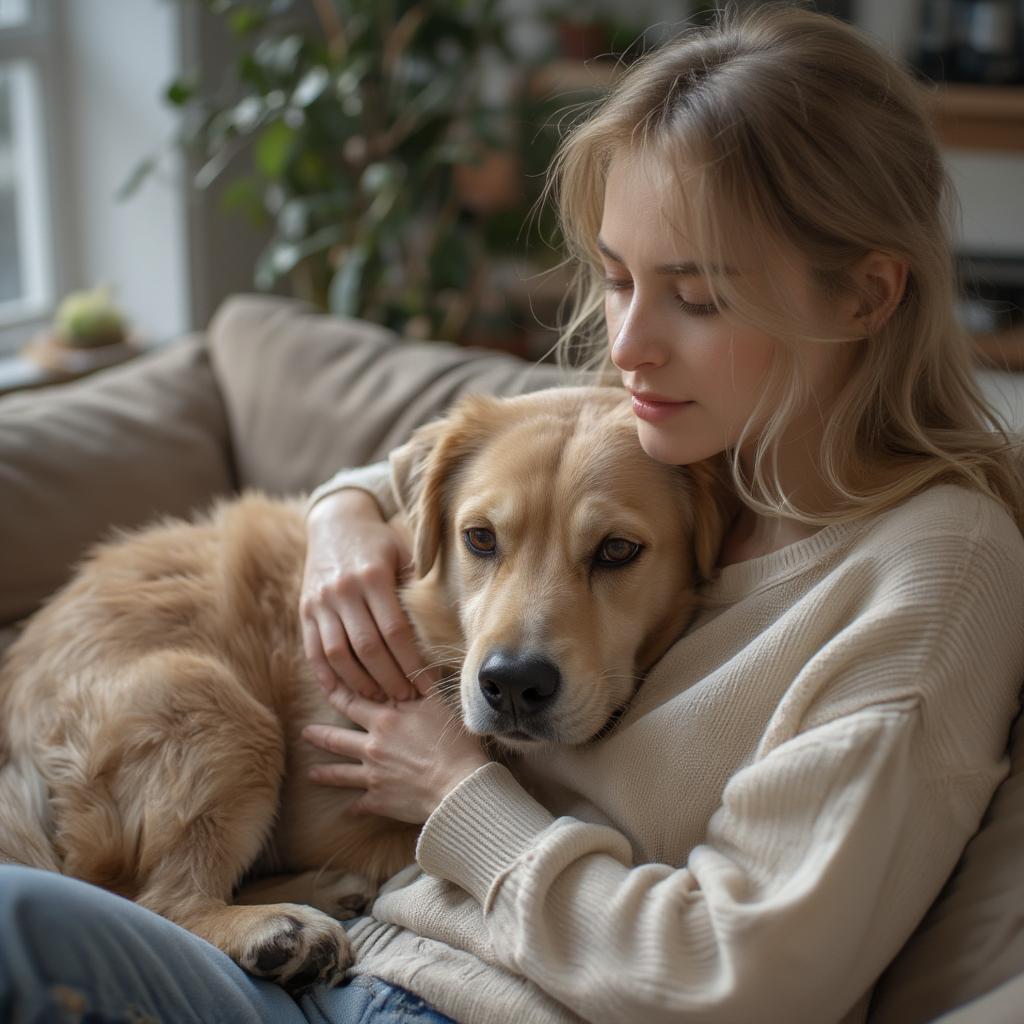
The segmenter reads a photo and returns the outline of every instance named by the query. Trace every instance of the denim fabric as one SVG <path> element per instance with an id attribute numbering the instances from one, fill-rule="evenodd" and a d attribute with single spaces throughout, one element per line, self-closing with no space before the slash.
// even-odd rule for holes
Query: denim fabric
<path id="1" fill-rule="evenodd" d="M 250 976 L 221 951 L 186 930 L 132 902 L 75 879 L 30 868 L 0 864 L 0 1021 L 10 1024 L 184 1024 L 195 1022 L 301 1024 L 453 1024 L 452 1020 L 426 1004 L 414 994 L 376 978 L 360 976 L 342 986 L 329 989 L 319 985 L 296 1001 L 280 986 Z"/>

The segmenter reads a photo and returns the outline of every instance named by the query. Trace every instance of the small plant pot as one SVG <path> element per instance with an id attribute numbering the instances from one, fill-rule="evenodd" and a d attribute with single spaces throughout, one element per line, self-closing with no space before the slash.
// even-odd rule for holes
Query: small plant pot
<path id="1" fill-rule="evenodd" d="M 609 49 L 609 38 L 605 27 L 597 23 L 563 21 L 558 23 L 558 35 L 560 48 L 563 56 L 568 59 L 584 61 L 606 54 Z"/>
<path id="2" fill-rule="evenodd" d="M 142 352 L 143 347 L 139 339 L 119 334 L 116 339 L 105 343 L 86 346 L 68 344 L 65 338 L 55 332 L 44 332 L 34 337 L 21 351 L 21 356 L 46 370 L 58 379 L 71 379 L 127 361 Z"/>
<path id="3" fill-rule="evenodd" d="M 488 214 L 504 209 L 516 207 L 522 202 L 523 184 L 522 170 L 519 159 L 514 153 L 494 149 L 486 155 L 480 164 L 457 164 L 454 169 L 454 182 L 461 204 L 467 209 L 482 214 Z"/>

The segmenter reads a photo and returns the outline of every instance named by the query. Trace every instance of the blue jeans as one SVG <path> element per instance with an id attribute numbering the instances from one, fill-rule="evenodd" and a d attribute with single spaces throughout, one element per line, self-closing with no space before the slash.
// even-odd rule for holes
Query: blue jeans
<path id="1" fill-rule="evenodd" d="M 376 978 L 361 976 L 335 988 L 316 987 L 296 1000 L 276 984 L 250 976 L 223 952 L 191 933 L 143 907 L 79 880 L 31 868 L 0 864 L 0 1020 L 7 1024 L 188 1024 L 203 1022 L 250 1024 L 256 1022 L 338 1024 L 455 1024 L 410 992 Z"/>

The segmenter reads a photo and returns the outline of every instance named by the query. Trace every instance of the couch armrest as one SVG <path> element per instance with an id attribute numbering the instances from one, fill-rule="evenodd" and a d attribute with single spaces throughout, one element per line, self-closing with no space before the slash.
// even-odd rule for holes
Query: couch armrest
<path id="1" fill-rule="evenodd" d="M 127 363 L 76 382 L 0 397 L 0 624 L 25 617 L 66 580 L 86 548 L 116 527 L 136 527 L 162 513 L 184 515 L 234 488 L 229 466 L 226 419 L 201 336 L 188 336 Z"/>

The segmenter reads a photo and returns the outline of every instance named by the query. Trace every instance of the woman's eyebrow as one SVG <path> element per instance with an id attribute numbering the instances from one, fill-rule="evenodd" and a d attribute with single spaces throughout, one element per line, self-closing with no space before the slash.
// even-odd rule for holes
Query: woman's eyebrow
<path id="1" fill-rule="evenodd" d="M 688 262 L 677 264 L 664 264 L 654 267 L 655 273 L 676 276 L 698 276 L 708 272 L 718 274 L 734 275 L 738 273 L 736 269 L 728 266 L 723 268 L 712 265 L 706 268 L 693 262 Z M 614 262 L 624 265 L 624 261 L 619 255 L 609 248 L 602 238 L 598 237 L 596 241 L 597 249 Z"/>

